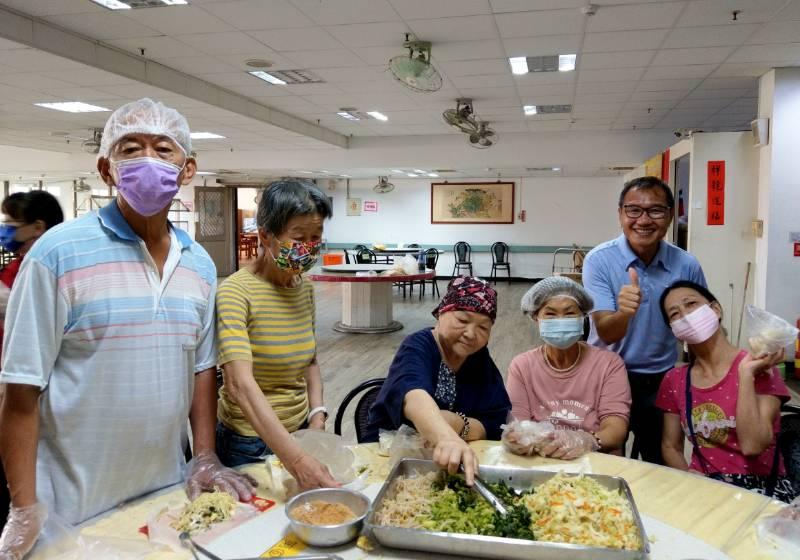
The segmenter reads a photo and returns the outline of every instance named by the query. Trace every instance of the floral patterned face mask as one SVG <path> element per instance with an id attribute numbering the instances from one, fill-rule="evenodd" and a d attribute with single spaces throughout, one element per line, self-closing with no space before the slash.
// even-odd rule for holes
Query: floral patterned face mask
<path id="1" fill-rule="evenodd" d="M 279 251 L 278 255 L 272 255 L 276 264 L 280 269 L 298 274 L 308 271 L 317 263 L 321 246 L 321 242 L 317 241 L 307 243 L 298 241 L 290 240 L 284 241 L 278 240 L 279 246 Z"/>

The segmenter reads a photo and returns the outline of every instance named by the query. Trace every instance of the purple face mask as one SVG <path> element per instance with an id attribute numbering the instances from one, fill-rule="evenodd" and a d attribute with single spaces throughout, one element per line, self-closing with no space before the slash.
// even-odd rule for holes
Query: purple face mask
<path id="1" fill-rule="evenodd" d="M 112 163 L 119 177 L 117 185 L 117 189 L 128 204 L 139 214 L 146 217 L 153 216 L 168 205 L 178 192 L 179 188 L 177 180 L 182 169 L 168 162 L 147 156 L 133 159 L 117 161 Z"/>

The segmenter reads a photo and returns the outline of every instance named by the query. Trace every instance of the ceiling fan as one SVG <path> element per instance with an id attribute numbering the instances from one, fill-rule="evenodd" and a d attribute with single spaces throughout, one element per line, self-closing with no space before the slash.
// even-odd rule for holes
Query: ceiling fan
<path id="1" fill-rule="evenodd" d="M 395 79 L 408 88 L 416 92 L 421 92 L 425 93 L 438 91 L 443 85 L 442 77 L 431 61 L 431 43 L 427 41 L 410 40 L 410 34 L 406 34 L 406 39 L 403 46 L 409 50 L 408 55 L 400 55 L 393 57 L 389 60 L 388 67 Z"/>
<path id="2" fill-rule="evenodd" d="M 460 98 L 456 100 L 457 105 L 455 109 L 447 109 L 442 114 L 443 118 L 446 123 L 462 132 L 469 134 L 477 132 L 480 127 L 479 122 L 475 114 L 471 99 L 467 98 Z"/>
<path id="3" fill-rule="evenodd" d="M 380 176 L 378 179 L 378 183 L 372 189 L 377 193 L 381 193 L 381 194 L 390 192 L 394 190 L 395 186 L 388 181 L 388 177 L 384 176 Z"/>
<path id="4" fill-rule="evenodd" d="M 103 130 L 98 128 L 89 129 L 90 136 L 86 137 L 80 136 L 74 136 L 67 132 L 50 132 L 51 136 L 63 137 L 68 144 L 73 141 L 81 141 L 81 147 L 86 153 L 95 154 L 99 153 Z"/>
<path id="5" fill-rule="evenodd" d="M 481 121 L 479 125 L 479 130 L 469 135 L 469 140 L 470 146 L 480 149 L 488 148 L 496 144 L 498 137 L 497 133 L 489 127 L 489 123 L 485 121 Z"/>

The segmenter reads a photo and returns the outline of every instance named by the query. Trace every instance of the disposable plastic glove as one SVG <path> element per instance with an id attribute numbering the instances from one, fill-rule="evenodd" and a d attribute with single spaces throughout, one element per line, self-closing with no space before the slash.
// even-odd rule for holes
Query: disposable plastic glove
<path id="1" fill-rule="evenodd" d="M 186 480 L 188 497 L 193 500 L 204 491 L 220 490 L 229 494 L 240 501 L 249 501 L 255 493 L 255 489 L 258 485 L 254 478 L 248 475 L 222 465 L 215 453 L 208 451 L 200 453 L 187 464 L 184 471 Z"/>
<path id="2" fill-rule="evenodd" d="M 521 421 L 514 420 L 508 424 L 503 426 L 503 431 L 501 436 L 501 440 L 505 448 L 510 452 L 518 455 L 529 456 L 539 452 L 539 449 L 545 444 L 551 441 L 550 437 L 555 431 L 554 427 L 549 421 L 539 422 L 527 420 Z"/>
<path id="3" fill-rule="evenodd" d="M 21 560 L 32 549 L 40 534 L 47 516 L 47 507 L 43 504 L 37 503 L 30 506 L 22 507 L 11 506 L 7 522 L 0 538 L 0 560 Z"/>
<path id="4" fill-rule="evenodd" d="M 599 449 L 599 445 L 593 435 L 583 430 L 556 430 L 553 434 L 549 436 L 550 441 L 543 446 L 539 452 L 543 456 L 567 460 L 575 459 L 585 454 Z"/>

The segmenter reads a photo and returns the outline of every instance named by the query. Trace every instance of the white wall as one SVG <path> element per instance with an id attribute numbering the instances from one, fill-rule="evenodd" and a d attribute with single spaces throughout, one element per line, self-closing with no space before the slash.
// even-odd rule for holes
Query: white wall
<path id="1" fill-rule="evenodd" d="M 721 302 L 725 315 L 723 323 L 729 330 L 729 335 L 734 344 L 739 322 L 745 280 L 746 262 L 752 262 L 755 270 L 755 238 L 751 230 L 751 221 L 756 218 L 756 209 L 758 174 L 758 151 L 752 145 L 750 132 L 730 132 L 726 133 L 698 133 L 693 135 L 690 161 L 689 216 L 689 229 L 688 250 L 700 261 L 710 289 Z M 725 225 L 707 226 L 707 163 L 716 160 L 725 160 Z M 753 303 L 753 270 L 747 294 L 747 303 Z"/>
<path id="2" fill-rule="evenodd" d="M 515 181 L 515 215 L 523 208 L 527 211 L 526 223 L 515 217 L 515 223 L 506 225 L 490 224 L 458 225 L 430 224 L 431 180 L 392 180 L 397 189 L 389 193 L 379 194 L 372 191 L 375 181 L 351 180 L 350 197 L 378 202 L 378 212 L 362 212 L 362 216 L 346 216 L 346 190 L 342 184 L 333 191 L 325 191 L 334 198 L 334 217 L 325 225 L 325 236 L 329 243 L 368 244 L 376 243 L 395 244 L 451 245 L 461 240 L 477 245 L 490 245 L 496 241 L 503 241 L 512 246 L 512 276 L 538 278 L 551 275 L 552 254 L 513 253 L 513 245 L 569 246 L 573 243 L 592 246 L 620 234 L 616 208 L 622 181 L 620 177 L 607 178 L 539 178 L 505 179 Z M 477 253 L 473 255 L 477 275 L 488 276 L 491 266 L 490 253 Z M 452 250 L 439 257 L 439 274 L 449 275 L 453 265 Z M 496 179 L 469 179 L 475 181 L 491 182 Z M 559 263 L 566 264 L 569 259 L 565 259 Z"/>

